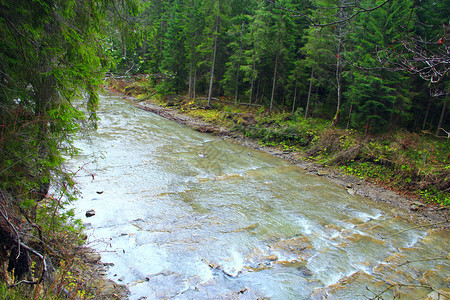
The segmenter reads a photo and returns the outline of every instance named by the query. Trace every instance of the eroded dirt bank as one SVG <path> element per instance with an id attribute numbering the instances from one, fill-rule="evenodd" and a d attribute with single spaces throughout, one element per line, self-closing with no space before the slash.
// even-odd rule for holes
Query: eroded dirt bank
<path id="1" fill-rule="evenodd" d="M 356 194 L 370 198 L 378 202 L 383 202 L 391 206 L 393 214 L 401 217 L 405 217 L 415 222 L 424 226 L 433 226 L 446 229 L 450 228 L 449 219 L 449 212 L 447 208 L 443 208 L 422 203 L 416 199 L 403 195 L 380 186 L 372 184 L 353 176 L 345 174 L 335 169 L 329 168 L 325 168 L 312 162 L 302 160 L 299 153 L 284 151 L 278 148 L 272 147 L 265 147 L 239 133 L 231 131 L 227 128 L 208 123 L 203 121 L 181 113 L 176 109 L 162 107 L 148 100 L 144 101 L 139 101 L 135 98 L 123 95 L 123 97 L 133 100 L 138 108 L 155 113 L 165 118 L 193 128 L 197 131 L 214 134 L 223 138 L 231 140 L 241 144 L 282 158 L 308 171 L 311 175 L 324 177 L 339 185 L 343 186 L 348 189 L 349 194 Z"/>

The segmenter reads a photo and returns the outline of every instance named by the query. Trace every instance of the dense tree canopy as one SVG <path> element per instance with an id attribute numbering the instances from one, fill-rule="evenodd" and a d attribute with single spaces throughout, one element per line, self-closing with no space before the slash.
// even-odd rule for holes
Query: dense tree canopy
<path id="1" fill-rule="evenodd" d="M 95 122 L 95 111 L 98 100 L 97 90 L 101 79 L 110 66 L 106 55 L 108 46 L 106 36 L 113 27 L 118 35 L 130 28 L 127 18 L 138 12 L 138 5 L 132 1 L 61 0 L 22 0 L 12 1 L 0 0 L 0 205 L 0 239 L 2 267 L 5 256 L 9 254 L 9 269 L 14 271 L 15 280 L 19 280 L 30 270 L 29 253 L 33 253 L 45 267 L 43 255 L 22 244 L 21 228 L 30 236 L 32 232 L 39 236 L 38 241 L 43 242 L 43 231 L 56 230 L 58 224 L 62 226 L 70 213 L 60 209 L 72 198 L 73 180 L 63 168 L 64 155 L 73 152 L 71 142 L 73 133 L 78 129 L 84 116 L 82 111 L 88 112 L 90 122 Z M 48 193 L 51 186 L 56 196 L 37 211 L 36 206 Z M 74 103 L 75 99 L 84 99 L 87 109 L 78 109 Z M 51 247 L 40 244 L 39 249 Z"/>

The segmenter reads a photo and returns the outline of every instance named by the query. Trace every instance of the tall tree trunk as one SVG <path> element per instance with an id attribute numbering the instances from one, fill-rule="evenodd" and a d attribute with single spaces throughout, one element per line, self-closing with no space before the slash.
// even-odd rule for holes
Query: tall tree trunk
<path id="1" fill-rule="evenodd" d="M 352 114 L 353 103 L 352 101 L 350 108 L 349 114 L 348 116 L 348 120 L 347 124 L 346 129 L 349 129 L 350 125 L 351 118 Z"/>
<path id="2" fill-rule="evenodd" d="M 193 99 L 192 98 L 192 91 L 193 77 L 192 79 L 193 75 L 193 62 L 191 62 L 190 65 L 189 75 L 189 79 L 188 96 L 189 100 Z"/>
<path id="3" fill-rule="evenodd" d="M 256 59 L 253 64 L 253 68 L 252 75 L 251 85 L 249 99 L 249 104 L 252 104 L 252 96 L 254 87 L 255 77 L 254 75 L 256 70 Z"/>
<path id="4" fill-rule="evenodd" d="M 121 34 L 122 50 L 123 58 L 126 58 L 127 56 L 127 52 L 125 39 L 123 35 L 124 34 Z"/>
<path id="5" fill-rule="evenodd" d="M 276 81 L 277 69 L 279 54 L 279 49 L 277 49 L 275 62 L 274 71 L 273 81 L 272 92 L 270 106 L 269 112 L 272 112 L 273 106 L 274 97 L 275 93 Z"/>
<path id="6" fill-rule="evenodd" d="M 431 101 L 429 100 L 426 112 L 422 126 L 422 131 L 425 130 L 426 122 L 428 118 L 429 112 L 431 105 Z"/>
<path id="7" fill-rule="evenodd" d="M 295 112 L 295 108 L 297 95 L 298 82 L 298 79 L 296 79 L 295 87 L 294 91 L 294 95 L 292 109 L 292 114 L 296 113 Z"/>
<path id="8" fill-rule="evenodd" d="M 211 69 L 210 82 L 209 87 L 208 98 L 208 102 L 207 106 L 210 107 L 212 92 L 213 81 L 214 75 L 215 63 L 216 59 L 217 45 L 217 39 L 219 23 L 219 17 L 217 14 L 216 16 L 215 31 L 214 42 L 213 57 Z"/>
<path id="9" fill-rule="evenodd" d="M 337 102 L 336 113 L 334 117 L 332 122 L 332 126 L 336 126 L 339 121 L 340 115 L 341 106 L 342 92 L 342 59 L 341 55 L 343 39 L 343 25 L 339 23 L 338 28 L 337 39 L 338 45 L 337 43 L 336 64 L 336 78 L 337 98 Z M 339 19 L 345 19 L 346 14 L 343 8 L 341 8 L 339 14 Z"/>
<path id="10" fill-rule="evenodd" d="M 444 100 L 444 101 L 441 114 L 438 126 L 436 133 L 436 137 L 439 136 L 439 130 L 442 128 L 443 120 L 445 116 L 446 111 L 447 101 Z"/>
<path id="11" fill-rule="evenodd" d="M 337 58 L 336 67 L 336 78 L 337 98 L 337 102 L 336 113 L 334 117 L 332 122 L 332 126 L 336 126 L 339 120 L 340 114 L 341 105 L 342 89 L 341 85 L 342 75 L 342 71 L 340 53 L 340 47 L 341 49 L 340 42 L 339 42 Z"/>
<path id="12" fill-rule="evenodd" d="M 194 65 L 194 70 L 193 85 L 193 99 L 197 98 L 196 97 L 196 90 L 197 74 L 196 76 L 197 72 L 197 67 L 195 63 Z"/>
<path id="13" fill-rule="evenodd" d="M 307 103 L 305 111 L 305 118 L 306 120 L 308 116 L 308 112 L 310 103 L 312 88 L 312 84 L 314 76 L 314 64 L 312 67 L 310 81 L 309 90 L 308 92 Z"/>
<path id="14" fill-rule="evenodd" d="M 239 82 L 239 78 L 240 62 L 242 54 L 242 43 L 244 27 L 244 21 L 242 21 L 241 30 L 240 41 L 239 56 L 239 60 L 236 73 L 236 77 L 235 92 L 235 106 L 237 105 L 238 95 Z"/>

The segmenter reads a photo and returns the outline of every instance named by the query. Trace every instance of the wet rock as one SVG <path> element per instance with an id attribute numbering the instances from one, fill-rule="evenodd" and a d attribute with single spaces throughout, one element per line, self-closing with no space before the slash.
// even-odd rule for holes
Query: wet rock
<path id="1" fill-rule="evenodd" d="M 107 262 L 103 263 L 103 265 L 107 267 L 111 267 L 115 265 L 114 263 L 105 263 Z"/>
<path id="2" fill-rule="evenodd" d="M 277 261 L 278 259 L 279 258 L 275 255 L 269 255 L 268 257 L 267 255 L 267 260 L 272 261 Z"/>
<path id="3" fill-rule="evenodd" d="M 85 215 L 89 218 L 90 217 L 95 216 L 96 212 L 95 214 L 95 210 L 91 209 L 91 210 L 86 211 Z"/>
<path id="4" fill-rule="evenodd" d="M 410 210 L 413 211 L 418 211 L 419 209 L 419 207 L 417 205 L 413 204 L 410 206 Z"/>
<path id="5" fill-rule="evenodd" d="M 305 267 L 302 267 L 300 268 L 299 269 L 300 272 L 303 276 L 310 277 L 313 275 L 313 272 L 309 269 Z"/>
<path id="6" fill-rule="evenodd" d="M 429 293 L 426 298 L 425 300 L 436 300 L 441 299 L 440 295 L 436 291 L 432 291 L 434 292 Z"/>
<path id="7" fill-rule="evenodd" d="M 302 236 L 298 236 L 300 237 L 296 237 L 288 239 L 284 239 L 280 240 L 273 244 L 269 245 L 270 249 L 287 257 L 293 257 L 298 260 L 306 259 L 306 258 L 310 257 L 313 253 L 311 244 L 306 237 Z"/>
<path id="8" fill-rule="evenodd" d="M 100 296 L 99 299 L 127 299 L 128 292 L 126 287 L 122 285 L 117 284 L 112 281 L 107 281 L 97 288 Z"/>
<path id="9" fill-rule="evenodd" d="M 348 194 L 353 195 L 357 194 L 356 193 L 354 189 L 350 188 L 347 189 Z"/>
<path id="10" fill-rule="evenodd" d="M 99 254 L 95 252 L 90 252 L 92 253 L 87 253 L 85 254 L 85 258 L 86 262 L 94 264 L 99 262 L 101 258 L 100 254 Z"/>
<path id="11" fill-rule="evenodd" d="M 84 228 L 86 228 L 87 229 L 92 227 L 92 223 L 85 223 L 83 224 Z"/>

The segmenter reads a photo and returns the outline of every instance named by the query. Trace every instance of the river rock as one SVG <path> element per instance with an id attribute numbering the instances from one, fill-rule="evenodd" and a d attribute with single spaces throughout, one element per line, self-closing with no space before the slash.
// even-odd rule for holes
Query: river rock
<path id="1" fill-rule="evenodd" d="M 410 210 L 413 211 L 418 211 L 419 209 L 419 207 L 417 205 L 413 204 L 410 206 Z"/>
<path id="2" fill-rule="evenodd" d="M 85 258 L 86 262 L 94 264 L 99 262 L 101 258 L 100 254 L 99 254 L 95 252 L 85 253 Z"/>
<path id="3" fill-rule="evenodd" d="M 96 211 L 92 209 L 87 211 L 86 212 L 86 217 L 88 217 L 88 218 L 93 216 L 97 213 L 94 212 Z"/>
<path id="4" fill-rule="evenodd" d="M 269 255 L 268 257 L 267 255 L 267 260 L 272 261 L 277 261 L 278 259 L 279 258 L 275 255 Z"/>
<path id="5" fill-rule="evenodd" d="M 354 189 L 350 188 L 347 189 L 348 194 L 352 195 L 356 195 L 354 194 L 356 193 Z"/>

